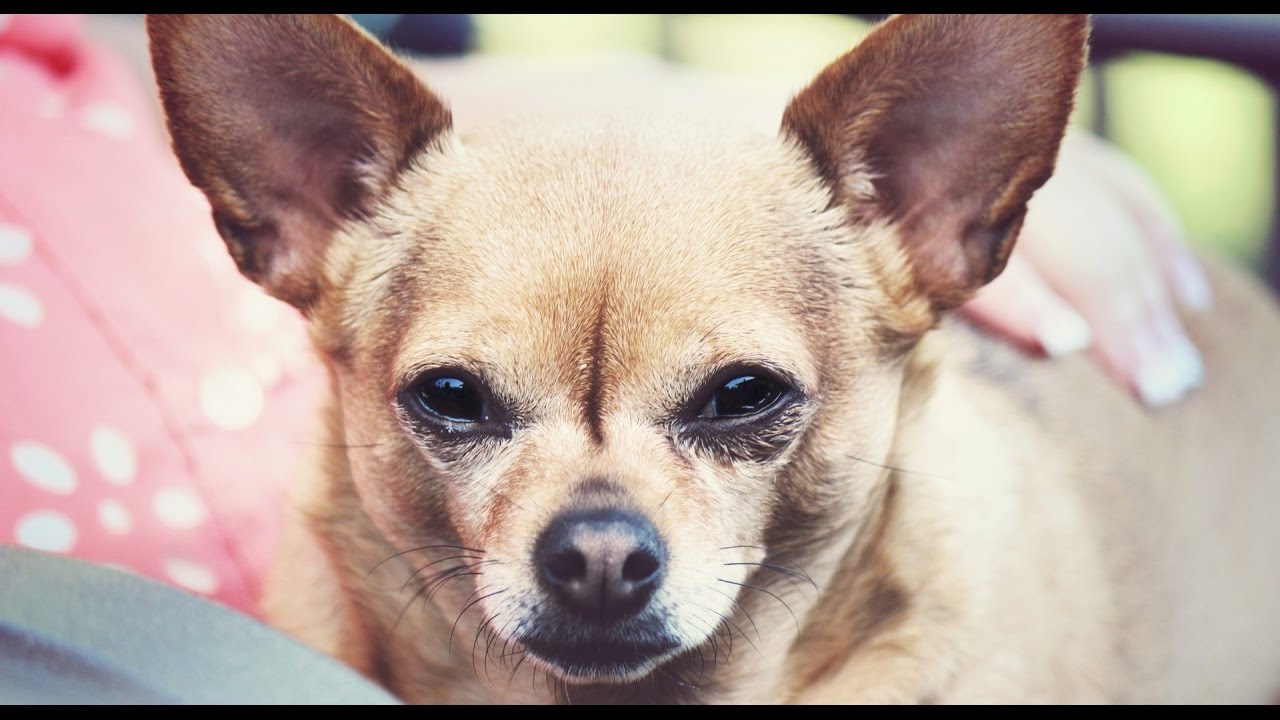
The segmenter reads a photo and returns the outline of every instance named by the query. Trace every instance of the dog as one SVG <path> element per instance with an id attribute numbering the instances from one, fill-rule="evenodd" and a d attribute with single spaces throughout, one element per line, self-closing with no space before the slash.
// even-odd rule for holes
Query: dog
<path id="1" fill-rule="evenodd" d="M 409 702 L 1122 702 L 1271 701 L 1280 686 L 1280 474 L 1266 442 L 1280 436 L 1280 313 L 1266 291 L 1240 273 L 1210 262 L 1216 310 L 1184 321 L 1205 355 L 1208 385 L 1173 409 L 1146 411 L 1084 358 L 1031 358 L 948 315 L 1004 268 L 1031 196 L 1051 175 L 1087 53 L 1087 16 L 899 16 L 886 20 L 790 100 L 777 135 L 738 134 L 694 122 L 513 120 L 459 134 L 447 107 L 408 66 L 351 23 L 337 16 L 150 16 L 151 53 L 175 151 L 190 180 L 210 198 L 215 223 L 241 273 L 303 313 L 333 387 L 322 417 L 326 441 L 295 488 L 290 525 L 263 604 L 272 623 L 360 670 Z"/>

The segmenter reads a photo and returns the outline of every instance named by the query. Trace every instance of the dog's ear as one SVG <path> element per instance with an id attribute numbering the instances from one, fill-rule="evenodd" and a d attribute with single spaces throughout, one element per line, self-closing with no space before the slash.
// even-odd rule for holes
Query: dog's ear
<path id="1" fill-rule="evenodd" d="M 242 273 L 276 296 L 306 311 L 319 294 L 323 258 L 334 229 L 345 219 L 362 216 L 409 162 L 452 124 L 448 110 L 405 65 L 355 25 L 336 15 L 151 15 L 147 20 L 152 59 L 176 153 L 189 179 L 209 197 L 216 225 Z"/>
<path id="2" fill-rule="evenodd" d="M 1087 55 L 1088 16 L 901 15 L 892 17 L 871 32 L 860 45 L 831 64 L 791 102 L 784 115 L 783 132 L 802 144 L 835 194 L 859 222 L 888 221 L 895 228 L 911 266 L 915 292 L 924 295 L 936 313 L 959 305 L 1003 270 L 1033 192 L 1050 177 Z"/>

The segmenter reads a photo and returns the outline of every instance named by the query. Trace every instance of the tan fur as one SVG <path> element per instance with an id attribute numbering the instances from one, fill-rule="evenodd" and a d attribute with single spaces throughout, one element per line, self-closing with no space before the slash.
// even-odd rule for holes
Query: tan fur
<path id="1" fill-rule="evenodd" d="M 149 24 L 178 156 L 221 213 L 245 210 L 295 223 L 246 273 L 303 309 L 333 381 L 325 449 L 297 486 L 290 528 L 263 606 L 275 623 L 416 702 L 1270 701 L 1280 680 L 1280 525 L 1269 519 L 1280 492 L 1265 440 L 1275 438 L 1280 314 L 1265 293 L 1234 272 L 1214 268 L 1215 313 L 1187 320 L 1207 359 L 1208 386 L 1176 409 L 1146 412 L 1083 359 L 1030 359 L 961 325 L 939 317 L 1002 268 L 1027 200 L 1050 173 L 1084 54 L 1084 19 L 898 17 L 891 20 L 796 99 L 777 139 L 689 120 L 517 121 L 458 133 L 426 87 L 406 87 L 395 60 L 373 53 L 365 35 L 332 19 L 230 20 L 271 33 L 299 32 L 396 78 L 399 95 L 360 94 L 351 156 L 311 168 L 318 185 L 355 181 L 366 189 L 358 215 L 306 209 L 317 195 L 289 190 L 289 173 L 241 173 L 269 190 L 238 185 L 224 168 L 256 159 L 233 149 L 243 126 L 200 119 L 184 105 L 213 94 L 201 64 L 235 63 L 171 50 L 200 42 L 203 20 Z M 656 597 L 682 647 L 626 677 L 574 678 L 520 648 L 536 608 L 545 606 L 529 556 L 536 536 L 559 511 L 603 498 L 649 517 L 672 550 Z M 734 362 L 765 365 L 792 378 L 803 398 L 754 442 L 730 446 L 697 441 L 680 413 L 714 372 Z M 401 388 L 434 367 L 464 367 L 515 408 L 511 438 L 467 441 L 421 431 L 398 399 Z M 420 116 L 399 112 L 404 96 L 428 111 L 431 142 L 395 148 L 395 128 L 422 128 Z M 322 261 L 288 264 L 288 288 L 270 260 L 319 249 Z M 285 43 L 272 62 L 320 63 L 323 59 Z M 958 100 L 968 103 L 943 130 L 926 124 Z M 301 143 L 284 122 L 277 143 Z M 234 252 L 244 234 L 222 224 Z M 346 99 L 320 112 L 352 112 Z"/>

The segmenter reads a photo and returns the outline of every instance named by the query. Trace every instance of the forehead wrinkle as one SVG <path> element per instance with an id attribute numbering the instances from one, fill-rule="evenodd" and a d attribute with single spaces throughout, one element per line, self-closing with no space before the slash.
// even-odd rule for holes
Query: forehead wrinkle
<path id="1" fill-rule="evenodd" d="M 608 310 L 608 293 L 601 293 L 597 313 L 590 334 L 590 343 L 587 386 L 583 401 L 584 420 L 595 445 L 604 445 L 603 426 L 602 393 L 606 322 Z"/>

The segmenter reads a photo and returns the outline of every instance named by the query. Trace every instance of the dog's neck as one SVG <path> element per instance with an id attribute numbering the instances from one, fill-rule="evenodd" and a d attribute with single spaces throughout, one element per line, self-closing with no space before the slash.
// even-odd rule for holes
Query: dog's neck
<path id="1" fill-rule="evenodd" d="M 795 644 L 786 676 L 798 679 L 784 699 L 804 702 L 859 701 L 882 703 L 989 700 L 1000 695 L 989 686 L 973 692 L 961 681 L 980 665 L 1008 682 L 1009 700 L 1020 699 L 1019 688 L 1061 686 L 1091 697 L 1105 673 L 1067 677 L 1054 671 L 1057 652 L 1092 658 L 1089 667 L 1110 669 L 1113 657 L 1086 620 L 1110 617 L 1109 598 L 1077 588 L 1107 586 L 1100 558 L 1106 553 L 1079 533 L 1078 465 L 1059 439 L 1045 433 L 1042 403 L 1028 378 L 1043 369 L 1020 352 L 959 322 L 948 322 L 922 340 L 908 360 L 893 447 L 884 464 L 896 468 L 886 476 L 886 490 L 861 545 L 855 545 L 827 587 L 820 605 L 810 613 L 812 628 Z M 1053 637 L 1039 637 L 1026 628 L 1053 628 Z M 1014 666 L 1003 664 L 1011 657 L 1032 658 Z M 851 628 L 835 638 L 830 628 Z"/>
<path id="2" fill-rule="evenodd" d="M 916 487 L 936 479 L 931 468 L 948 464 L 943 456 L 916 452 L 919 447 L 931 447 L 944 408 L 938 407 L 938 382 L 945 372 L 944 355 L 935 337 L 927 336 L 905 356 L 893 441 L 860 524 L 832 569 L 821 598 L 807 615 L 809 621 L 790 649 L 786 674 L 792 683 L 777 700 L 793 701 L 822 700 L 825 686 L 860 686 L 859 693 L 869 700 L 929 701 L 931 685 L 945 681 L 941 678 L 926 680 L 902 637 L 911 635 L 921 619 L 956 611 L 955 598 L 940 597 L 918 574 L 903 571 L 904 554 L 944 566 L 947 549 L 936 542 L 931 523 L 919 523 Z M 930 457 L 929 469 L 919 463 L 920 456 Z M 946 647 L 940 643 L 933 651 L 942 655 Z"/>

